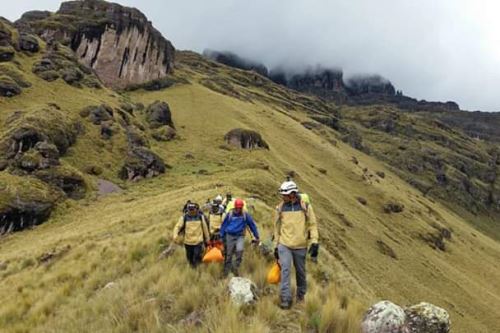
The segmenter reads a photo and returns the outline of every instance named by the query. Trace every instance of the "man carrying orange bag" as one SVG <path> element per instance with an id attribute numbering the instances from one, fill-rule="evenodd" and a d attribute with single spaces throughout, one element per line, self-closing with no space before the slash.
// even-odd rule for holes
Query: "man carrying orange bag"
<path id="1" fill-rule="evenodd" d="M 303 302 L 307 290 L 306 271 L 306 258 L 308 243 L 310 243 L 309 253 L 314 260 L 317 259 L 319 247 L 318 240 L 318 232 L 316 218 L 312 206 L 301 200 L 297 185 L 292 181 L 286 181 L 281 186 L 279 191 L 282 197 L 282 201 L 276 209 L 275 229 L 274 233 L 275 251 L 275 256 L 279 261 L 281 269 L 280 294 L 281 301 L 280 307 L 284 309 L 289 309 L 292 304 L 292 297 L 290 280 L 292 262 L 295 267 L 296 273 L 297 292 L 296 297 L 297 302 Z"/>
<path id="2" fill-rule="evenodd" d="M 244 203 L 242 199 L 236 199 L 234 203 L 234 209 L 226 215 L 222 224 L 220 231 L 220 235 L 224 245 L 224 269 L 223 274 L 226 278 L 230 270 L 235 276 L 239 275 L 238 269 L 240 267 L 243 255 L 244 245 L 244 235 L 246 227 L 248 226 L 255 238 L 254 242 L 259 243 L 259 234 L 255 223 L 252 217 L 249 213 L 244 211 Z M 233 263 L 233 256 L 237 257 L 234 263 Z"/>

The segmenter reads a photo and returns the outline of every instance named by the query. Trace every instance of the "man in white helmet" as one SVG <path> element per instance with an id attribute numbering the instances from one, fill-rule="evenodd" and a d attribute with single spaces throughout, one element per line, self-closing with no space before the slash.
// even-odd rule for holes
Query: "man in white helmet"
<path id="1" fill-rule="evenodd" d="M 297 302 L 303 302 L 307 290 L 306 271 L 306 258 L 308 243 L 310 244 L 309 252 L 312 258 L 316 260 L 319 248 L 318 239 L 318 232 L 316 218 L 312 206 L 301 200 L 297 186 L 294 181 L 287 180 L 281 186 L 279 191 L 283 200 L 276 208 L 275 228 L 274 232 L 275 256 L 279 261 L 281 268 L 280 295 L 281 300 L 280 307 L 284 309 L 289 309 L 292 304 L 292 298 L 290 279 L 292 261 L 295 267 L 296 275 L 297 292 L 296 297 Z"/>
<path id="2" fill-rule="evenodd" d="M 220 238 L 219 232 L 223 221 L 224 213 L 224 207 L 222 204 L 223 199 L 221 195 L 217 195 L 215 199 L 212 201 L 208 215 L 208 220 L 211 238 L 212 241 L 218 241 Z"/>

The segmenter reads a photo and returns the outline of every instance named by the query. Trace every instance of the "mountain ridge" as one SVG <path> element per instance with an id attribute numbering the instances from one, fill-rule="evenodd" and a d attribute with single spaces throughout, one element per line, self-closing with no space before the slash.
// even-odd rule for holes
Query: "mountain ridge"
<path id="1" fill-rule="evenodd" d="M 0 210 L 0 221 L 25 223 L 27 214 L 39 211 L 45 223 L 1 236 L 0 243 L 0 296 L 7 301 L 0 304 L 0 327 L 7 332 L 88 331 L 201 331 L 254 332 L 284 331 L 357 332 L 367 306 L 383 298 L 402 304 L 414 304 L 424 300 L 445 308 L 451 316 L 453 332 L 490 332 L 500 325 L 495 310 L 500 305 L 499 230 L 494 208 L 498 194 L 498 156 L 494 142 L 474 139 L 458 127 L 451 127 L 423 112 L 403 112 L 392 104 L 346 105 L 278 85 L 258 73 L 232 68 L 187 51 L 175 51 L 173 71 L 154 84 L 132 90 L 112 89 L 80 62 L 71 47 L 24 32 L 38 44 L 38 51 L 20 49 L 20 31 L 8 23 L 2 23 L 0 36 L 10 59 L 0 63 L 0 89 L 5 81 L 19 86 L 19 94 L 0 96 Z M 231 304 L 218 265 L 206 265 L 195 271 L 188 268 L 182 250 L 171 246 L 171 231 L 187 199 L 202 203 L 222 192 L 245 198 L 266 242 L 273 229 L 272 213 L 280 198 L 277 189 L 287 175 L 292 176 L 302 191 L 310 195 L 318 217 L 321 249 L 318 264 L 308 263 L 309 290 L 305 303 L 288 312 L 278 309 L 276 288 L 266 284 L 266 272 L 274 260 L 247 245 L 241 273 L 255 282 L 262 295 L 254 307 L 238 309 Z M 225 135 L 241 128 L 257 132 L 269 148 L 245 149 L 232 145 Z M 105 195 L 97 190 L 102 179 L 117 185 L 121 190 Z M 159 260 L 160 254 L 170 249 L 170 256 Z"/>

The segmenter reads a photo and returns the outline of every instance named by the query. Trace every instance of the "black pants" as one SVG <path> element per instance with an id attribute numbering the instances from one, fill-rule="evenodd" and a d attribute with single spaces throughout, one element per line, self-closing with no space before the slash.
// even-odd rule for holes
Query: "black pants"
<path id="1" fill-rule="evenodd" d="M 189 245 L 185 244 L 186 254 L 187 259 L 189 263 L 192 267 L 196 267 L 198 265 L 202 262 L 203 248 L 203 244 L 201 243 L 197 245 Z"/>

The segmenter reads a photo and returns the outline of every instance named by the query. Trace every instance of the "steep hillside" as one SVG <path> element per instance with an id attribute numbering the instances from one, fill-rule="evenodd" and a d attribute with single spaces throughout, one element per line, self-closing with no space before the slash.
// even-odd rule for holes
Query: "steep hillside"
<path id="1" fill-rule="evenodd" d="M 27 82 L 17 95 L 0 96 L 0 166 L 0 222 L 26 230 L 3 235 L 0 241 L 0 330 L 7 332 L 177 332 L 181 331 L 212 332 L 357 332 L 363 311 L 376 300 L 389 299 L 402 305 L 428 301 L 450 311 L 453 333 L 494 332 L 500 325 L 497 310 L 500 305 L 500 244 L 490 236 L 498 229 L 452 202 L 448 206 L 440 203 L 460 191 L 454 187 L 458 171 L 446 169 L 447 190 L 439 202 L 409 185 L 407 177 L 416 174 L 421 179 L 437 179 L 417 151 L 431 148 L 446 159 L 446 167 L 467 152 L 478 158 L 465 161 L 486 173 L 490 156 L 485 145 L 415 114 L 397 114 L 398 122 L 389 132 L 380 128 L 396 113 L 389 107 L 340 107 L 328 101 L 287 89 L 257 74 L 217 64 L 191 52 L 177 52 L 174 72 L 168 76 L 168 84 L 121 92 L 104 87 L 97 77 L 80 65 L 70 49 L 56 42 L 47 44 L 35 36 L 40 49 L 34 52 L 19 49 L 19 32 L 5 21 L 2 30 L 10 32 L 11 59 L 0 64 L 3 74 L 13 81 Z M 321 246 L 318 264 L 308 262 L 310 288 L 305 304 L 284 312 L 277 305 L 277 287 L 265 284 L 265 277 L 272 260 L 247 244 L 242 274 L 255 281 L 260 290 L 260 299 L 254 307 L 234 308 L 227 294 L 227 281 L 220 279 L 221 267 L 214 265 L 189 270 L 181 248 L 163 260 L 158 257 L 171 243 L 171 231 L 186 199 L 201 201 L 229 191 L 248 200 L 265 241 L 270 237 L 273 208 L 279 200 L 277 188 L 286 175 L 292 175 L 303 191 L 309 194 L 318 216 Z M 235 127 L 258 131 L 270 149 L 241 150 L 227 143 L 223 136 Z M 423 167 L 419 172 L 393 167 L 394 163 L 408 163 Z M 103 191 L 103 179 L 120 186 L 111 193 Z M 416 135 L 406 138 L 399 124 L 409 124 Z M 64 80 L 66 71 L 79 71 L 78 80 Z M 50 76 L 41 64 L 47 64 L 47 58 L 55 65 Z M 458 146 L 442 142 L 442 136 Z"/>
<path id="2" fill-rule="evenodd" d="M 460 210 L 465 208 L 468 218 L 498 239 L 500 235 L 500 228 L 496 221 L 500 220 L 500 187 L 497 176 L 500 167 L 498 139 L 500 133 L 497 124 L 500 119 L 500 113 L 474 112 L 461 111 L 455 102 L 434 102 L 420 101 L 402 94 L 387 80 L 378 76 L 355 77 L 345 81 L 341 69 L 314 68 L 296 72 L 292 70 L 276 69 L 271 70 L 231 53 L 211 51 L 204 56 L 218 62 L 237 68 L 258 72 L 275 82 L 288 88 L 322 98 L 326 101 L 334 101 L 339 107 L 332 113 L 311 115 L 314 120 L 335 130 L 338 138 L 348 143 L 353 147 L 386 162 L 411 185 L 420 190 L 424 194 Z M 306 127 L 313 129 L 318 126 L 315 122 L 307 122 Z"/>

